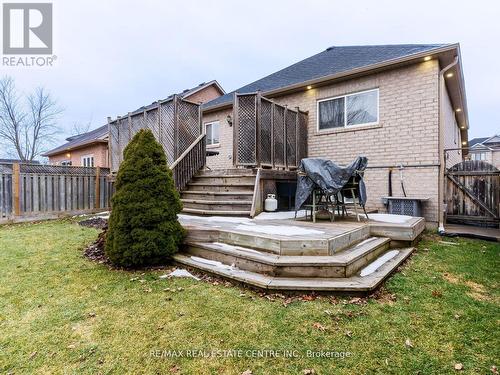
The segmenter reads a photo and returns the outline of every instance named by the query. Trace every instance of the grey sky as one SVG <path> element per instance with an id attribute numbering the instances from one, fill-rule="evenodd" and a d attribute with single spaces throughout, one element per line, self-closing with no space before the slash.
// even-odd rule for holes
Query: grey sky
<path id="1" fill-rule="evenodd" d="M 204 81 L 217 79 L 228 92 L 334 45 L 460 42 L 465 76 L 471 129 L 469 138 L 500 133 L 500 76 L 499 71 L 500 3 L 496 1 L 316 1 L 198 1 L 54 0 L 54 53 L 58 58 L 55 67 L 43 69 L 2 67 L 2 74 L 13 75 L 20 90 L 29 91 L 39 85 L 45 86 L 65 109 L 61 122 L 61 140 L 69 134 L 74 122 L 85 123 L 91 121 L 94 128 L 104 124 L 107 116 L 116 116 Z"/>

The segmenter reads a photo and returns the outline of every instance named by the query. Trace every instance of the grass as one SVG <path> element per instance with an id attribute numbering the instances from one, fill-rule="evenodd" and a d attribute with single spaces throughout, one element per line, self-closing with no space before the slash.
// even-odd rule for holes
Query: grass
<path id="1" fill-rule="evenodd" d="M 305 369 L 313 369 L 316 374 L 404 374 L 408 373 L 431 374 L 456 373 L 455 363 L 463 363 L 462 373 L 488 374 L 493 365 L 499 366 L 499 244 L 448 238 L 457 245 L 442 243 L 440 238 L 428 235 L 404 269 L 390 279 L 380 299 L 369 299 L 367 303 L 324 297 L 309 301 L 296 300 L 285 307 L 282 298 L 268 299 L 237 286 L 184 279 L 158 279 L 165 271 L 130 272 L 110 270 L 105 266 L 93 263 L 82 257 L 82 249 L 97 236 L 98 230 L 81 227 L 70 221 L 53 221 L 33 224 L 23 224 L 0 227 L 0 372 L 21 374 L 44 373 L 86 374 L 117 373 L 240 374 L 249 368 L 254 374 L 302 374 Z M 242 350 L 242 355 L 231 351 L 232 356 L 198 358 L 154 356 L 157 350 Z M 252 358 L 247 351 L 255 349 L 291 350 L 294 358 L 274 357 Z M 351 353 L 345 358 L 307 358 L 307 350 Z"/>

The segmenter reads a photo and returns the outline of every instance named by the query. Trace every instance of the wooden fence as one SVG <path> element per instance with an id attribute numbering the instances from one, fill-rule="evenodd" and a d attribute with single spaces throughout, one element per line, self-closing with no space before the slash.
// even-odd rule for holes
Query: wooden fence
<path id="1" fill-rule="evenodd" d="M 235 166 L 258 166 L 274 168 L 293 169 L 298 167 L 301 159 L 307 157 L 307 113 L 302 111 L 298 108 L 294 110 L 263 97 L 258 93 L 251 93 L 247 94 L 235 94 L 234 101 L 234 121 L 233 160 Z"/>
<path id="2" fill-rule="evenodd" d="M 492 165 L 484 161 L 463 161 L 448 169 L 446 173 L 446 184 L 445 197 L 447 205 L 447 222 L 453 223 L 480 225 L 498 227 L 500 220 L 500 171 Z"/>
<path id="3" fill-rule="evenodd" d="M 0 164 L 0 222 L 16 221 L 49 218 L 110 209 L 113 190 L 113 183 L 108 179 L 109 168 L 103 168 L 17 164 Z"/>

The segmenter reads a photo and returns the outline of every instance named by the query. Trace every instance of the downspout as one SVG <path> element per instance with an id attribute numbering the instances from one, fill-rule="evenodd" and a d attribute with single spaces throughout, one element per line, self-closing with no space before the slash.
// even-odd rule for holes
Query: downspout
<path id="1" fill-rule="evenodd" d="M 438 231 L 441 235 L 445 232 L 444 223 L 444 192 L 445 162 L 444 139 L 444 121 L 443 100 L 445 93 L 445 86 L 444 75 L 446 71 L 458 64 L 458 57 L 456 56 L 453 62 L 440 70 L 439 75 L 439 139 L 438 143 L 439 151 L 439 172 L 438 195 Z"/>

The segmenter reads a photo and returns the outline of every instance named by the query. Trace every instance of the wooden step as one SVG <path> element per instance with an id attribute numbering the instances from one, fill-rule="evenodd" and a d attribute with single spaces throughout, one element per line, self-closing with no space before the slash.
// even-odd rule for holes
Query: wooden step
<path id="1" fill-rule="evenodd" d="M 352 275 L 389 248 L 390 239 L 373 237 L 340 253 L 329 256 L 282 256 L 245 247 L 230 245 L 225 243 L 193 242 L 188 243 L 183 247 L 187 253 L 207 259 L 219 261 L 228 264 L 234 264 L 241 269 L 256 272 L 264 273 L 275 276 L 304 277 L 344 277 Z"/>
<path id="2" fill-rule="evenodd" d="M 256 174 L 256 170 L 254 169 L 242 168 L 237 169 L 235 168 L 236 169 L 214 170 L 201 170 L 195 175 L 198 176 L 211 176 L 215 177 L 228 176 L 255 176 Z"/>
<path id="3" fill-rule="evenodd" d="M 219 185 L 232 184 L 232 185 L 237 184 L 250 184 L 253 186 L 255 183 L 255 176 L 247 176 L 231 175 L 226 176 L 221 176 L 217 177 L 209 176 L 194 176 L 191 182 L 196 183 L 215 184 Z"/>
<path id="4" fill-rule="evenodd" d="M 190 208 L 202 210 L 215 211 L 230 211 L 234 210 L 239 211 L 251 211 L 252 201 L 238 201 L 234 200 L 222 201 L 210 200 L 188 199 L 181 199 L 184 208 Z"/>
<path id="5" fill-rule="evenodd" d="M 218 242 L 274 253 L 280 255 L 294 255 L 298 256 L 309 255 L 319 256 L 324 255 L 332 255 L 352 246 L 357 243 L 368 238 L 370 233 L 368 225 L 361 227 L 355 228 L 342 233 L 320 238 L 315 235 L 293 236 L 282 236 L 278 235 L 261 233 L 244 229 L 245 225 L 225 228 L 223 224 L 218 224 L 215 229 L 203 222 L 200 223 L 195 220 L 182 224 L 189 227 L 186 242 Z M 184 212 L 198 214 L 203 211 L 205 215 L 217 216 L 213 211 L 193 210 L 185 208 Z M 271 222 L 264 222 L 255 225 L 274 226 L 272 225 L 284 226 Z M 240 215 L 231 211 L 236 216 L 249 216 L 249 214 Z"/>
<path id="6" fill-rule="evenodd" d="M 253 195 L 254 187 L 254 183 L 220 183 L 198 182 L 189 182 L 186 191 L 192 190 L 201 191 L 224 192 L 233 192 L 231 193 L 242 191 L 251 192 Z"/>
<path id="7" fill-rule="evenodd" d="M 370 292 L 377 288 L 414 250 L 414 248 L 400 248 L 396 256 L 385 263 L 372 274 L 362 277 L 359 274 L 348 277 L 337 278 L 281 277 L 227 267 L 221 267 L 194 259 L 189 256 L 182 254 L 177 254 L 173 257 L 176 262 L 185 266 L 191 267 L 263 289 L 272 290 L 333 292 L 352 293 L 365 293 Z"/>
<path id="8" fill-rule="evenodd" d="M 215 216 L 236 216 L 249 217 L 250 215 L 250 210 L 235 211 L 231 211 L 209 210 L 200 209 L 188 208 L 183 208 L 183 213 L 206 216 L 206 215 Z"/>
<path id="9" fill-rule="evenodd" d="M 182 199 L 200 200 L 225 201 L 233 201 L 231 200 L 240 201 L 251 201 L 253 196 L 253 191 L 219 192 L 210 191 L 190 190 L 183 190 L 181 194 Z"/>

